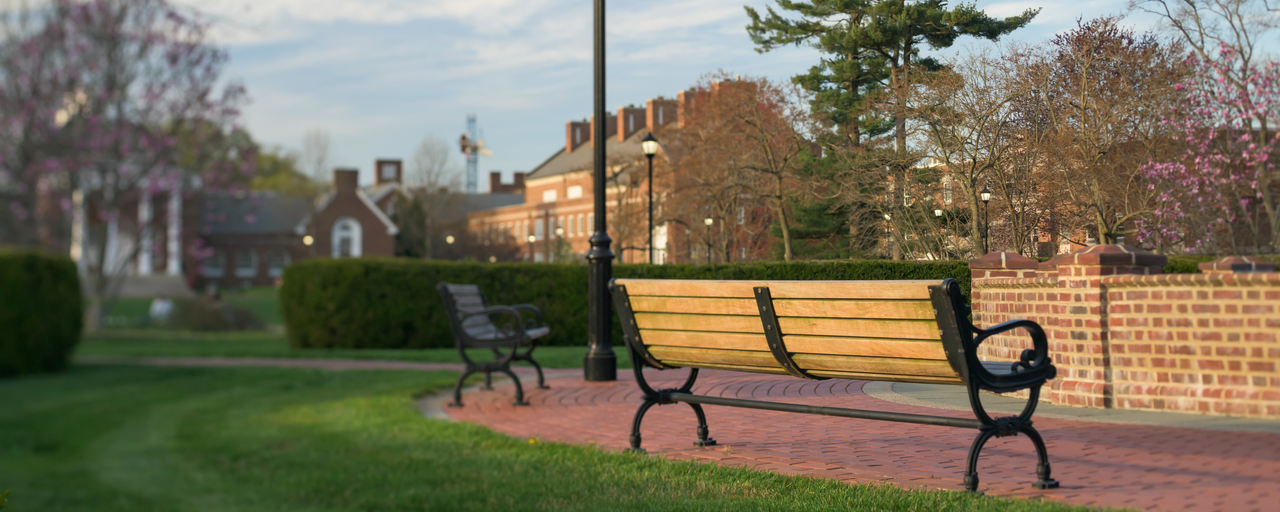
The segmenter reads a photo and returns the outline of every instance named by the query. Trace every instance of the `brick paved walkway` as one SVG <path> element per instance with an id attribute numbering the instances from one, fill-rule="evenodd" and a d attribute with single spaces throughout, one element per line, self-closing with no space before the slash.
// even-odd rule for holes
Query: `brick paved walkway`
<path id="1" fill-rule="evenodd" d="M 1054 477 L 1063 483 L 1059 490 L 1033 490 L 1035 459 L 1033 446 L 1024 436 L 990 440 L 979 463 L 980 489 L 990 494 L 1048 499 L 1093 506 L 1131 507 L 1145 510 L 1246 511 L 1280 510 L 1280 435 L 1102 423 L 1044 418 L 1035 420 L 1048 445 Z M 641 429 L 648 452 L 676 459 L 699 459 L 790 474 L 806 474 L 849 482 L 890 482 L 901 486 L 960 490 L 968 449 L 977 431 L 907 424 L 867 421 L 706 406 L 711 434 L 720 444 L 712 448 L 693 448 L 696 422 L 688 405 L 676 404 L 651 409 Z M 464 396 L 465 408 L 447 410 L 454 419 L 478 423 L 516 437 L 573 443 L 592 443 L 611 450 L 627 448 L 631 419 L 642 398 L 630 371 L 621 372 L 617 383 L 586 383 L 577 376 L 550 381 L 551 390 L 526 390 L 531 407 L 512 407 L 509 386 L 495 386 L 495 391 L 474 391 Z M 696 393 L 739 398 L 782 399 L 801 403 L 972 418 L 973 414 L 886 402 L 861 393 L 862 381 L 813 381 L 706 370 L 693 389 Z M 673 388 L 685 374 L 681 370 L 650 376 L 651 383 Z"/>

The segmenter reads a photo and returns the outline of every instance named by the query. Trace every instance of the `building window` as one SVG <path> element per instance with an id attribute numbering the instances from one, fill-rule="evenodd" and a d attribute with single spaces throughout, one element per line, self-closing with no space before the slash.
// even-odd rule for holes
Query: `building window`
<path id="1" fill-rule="evenodd" d="M 396 164 L 392 163 L 382 163 L 380 169 L 381 181 L 393 181 L 397 179 L 396 172 Z"/>
<path id="2" fill-rule="evenodd" d="M 556 226 L 558 237 L 560 233 L 566 233 L 566 229 L 564 217 L 558 217 L 556 220 Z"/>
<path id="3" fill-rule="evenodd" d="M 664 110 L 662 107 L 658 107 L 658 120 L 657 124 L 660 126 L 664 124 L 663 117 Z"/>
<path id="4" fill-rule="evenodd" d="M 344 217 L 335 222 L 333 229 L 331 255 L 334 258 L 360 257 L 362 252 L 362 231 L 360 223 L 351 217 Z"/>
<path id="5" fill-rule="evenodd" d="M 586 229 L 590 232 L 594 232 L 594 215 L 593 213 L 587 214 Z"/>
<path id="6" fill-rule="evenodd" d="M 578 185 L 570 186 L 567 191 L 567 199 L 573 199 L 582 197 L 582 186 Z"/>
<path id="7" fill-rule="evenodd" d="M 534 221 L 534 235 L 537 240 L 542 240 L 544 236 L 544 223 L 542 220 Z"/>
<path id="8" fill-rule="evenodd" d="M 953 194 L 952 183 L 949 177 L 943 177 L 943 200 L 946 205 L 951 205 L 953 201 Z"/>
<path id="9" fill-rule="evenodd" d="M 737 225 L 745 225 L 745 207 L 739 207 L 737 210 Z"/>
<path id="10" fill-rule="evenodd" d="M 268 257 L 268 275 L 271 277 L 281 277 L 285 268 L 291 263 L 291 255 L 285 250 L 272 251 Z"/>
<path id="11" fill-rule="evenodd" d="M 628 128 L 627 130 L 629 134 L 635 130 L 634 125 L 634 114 L 628 114 Z"/>
<path id="12" fill-rule="evenodd" d="M 257 273 L 257 255 L 255 251 L 251 249 L 240 249 L 235 254 L 235 277 L 247 278 L 256 277 Z"/>
<path id="13" fill-rule="evenodd" d="M 536 252 L 534 256 L 534 262 L 543 262 L 544 257 L 542 252 Z"/>
<path id="14" fill-rule="evenodd" d="M 224 261 L 224 255 L 221 250 L 214 249 L 212 254 L 202 260 L 201 265 L 201 274 L 206 277 L 215 278 L 223 276 L 225 272 Z"/>
<path id="15" fill-rule="evenodd" d="M 549 190 L 543 191 L 542 196 L 542 202 L 546 203 L 547 202 L 555 202 L 557 199 L 557 191 L 553 189 L 554 190 Z"/>

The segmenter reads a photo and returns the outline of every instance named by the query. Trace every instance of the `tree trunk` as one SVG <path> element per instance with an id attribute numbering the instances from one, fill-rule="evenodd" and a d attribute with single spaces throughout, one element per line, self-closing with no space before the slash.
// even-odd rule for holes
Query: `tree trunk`
<path id="1" fill-rule="evenodd" d="M 788 262 L 793 261 L 793 255 L 792 242 L 789 227 L 789 223 L 785 208 L 785 202 L 783 198 L 783 180 L 779 177 L 776 182 L 777 187 L 775 201 L 775 207 L 778 213 L 783 238 L 784 248 L 784 260 Z"/>

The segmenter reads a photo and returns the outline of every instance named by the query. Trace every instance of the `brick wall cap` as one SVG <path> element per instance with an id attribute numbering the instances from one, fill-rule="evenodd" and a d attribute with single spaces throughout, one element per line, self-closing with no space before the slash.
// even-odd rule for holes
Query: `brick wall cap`
<path id="1" fill-rule="evenodd" d="M 1047 291 L 1057 291 L 1057 277 L 1030 277 L 1028 278 L 978 278 L 972 280 L 972 288 L 976 289 L 985 288 L 1043 288 Z"/>
<path id="2" fill-rule="evenodd" d="M 1139 248 L 1120 244 L 1107 244 L 1094 246 L 1066 255 L 1071 257 L 1058 262 L 1058 266 L 1067 265 L 1092 266 L 1140 266 L 1160 268 L 1167 264 L 1168 258 Z"/>
<path id="3" fill-rule="evenodd" d="M 1243 273 L 1274 272 L 1277 268 L 1277 264 L 1264 261 L 1248 256 L 1230 256 L 1208 262 L 1200 263 L 1198 266 L 1203 273 Z"/>
<path id="4" fill-rule="evenodd" d="M 1209 287 L 1232 286 L 1247 286 L 1280 287 L 1280 273 L 1275 272 L 1267 273 L 1258 272 L 1237 274 L 1227 273 L 1139 275 L 1129 275 L 1109 276 L 1101 278 L 1101 284 L 1110 287 L 1166 287 L 1182 285 L 1187 286 Z"/>
<path id="5" fill-rule="evenodd" d="M 1014 252 L 992 252 L 975 259 L 969 260 L 969 268 L 974 269 L 1037 269 L 1038 261 Z"/>
<path id="6" fill-rule="evenodd" d="M 1057 271 L 1058 266 L 1064 262 L 1070 261 L 1074 261 L 1074 258 L 1071 253 L 1063 253 L 1065 254 L 1060 254 L 1044 262 L 1039 263 L 1037 267 L 1038 272 L 1047 272 L 1051 273 Z"/>

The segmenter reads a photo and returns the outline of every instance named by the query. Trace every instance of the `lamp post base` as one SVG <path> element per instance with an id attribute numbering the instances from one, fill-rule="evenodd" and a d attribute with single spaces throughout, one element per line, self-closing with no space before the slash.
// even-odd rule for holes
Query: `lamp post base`
<path id="1" fill-rule="evenodd" d="M 584 380 L 591 382 L 604 382 L 617 380 L 617 359 L 615 354 L 611 352 L 598 354 L 588 353 L 584 358 Z"/>

